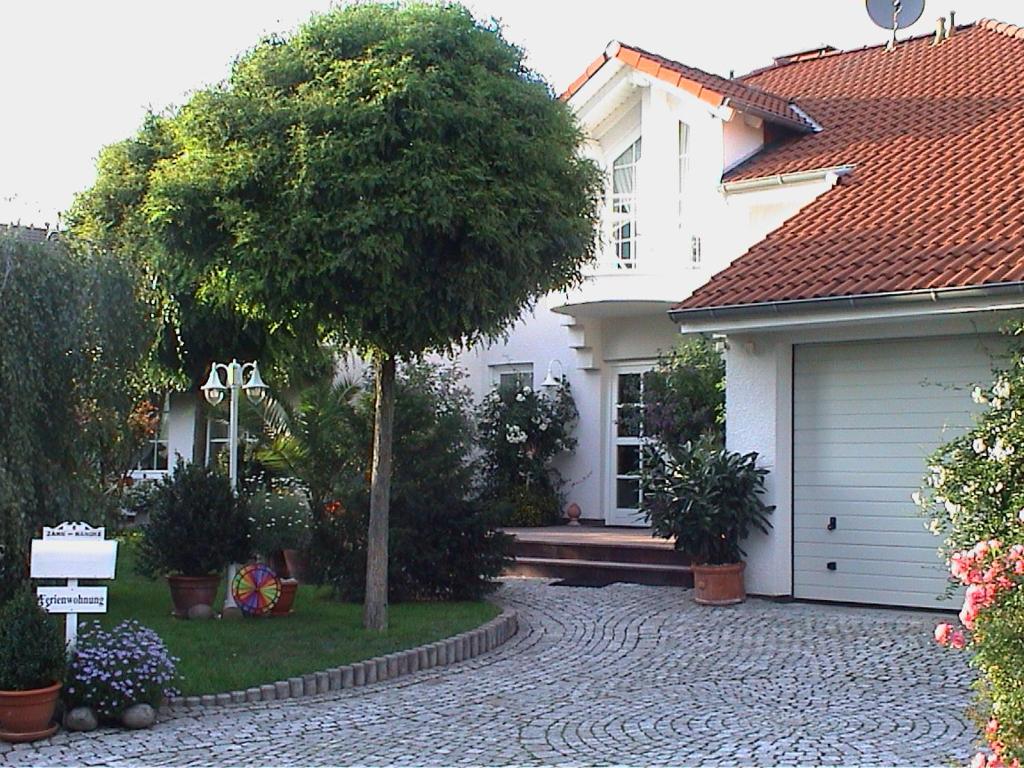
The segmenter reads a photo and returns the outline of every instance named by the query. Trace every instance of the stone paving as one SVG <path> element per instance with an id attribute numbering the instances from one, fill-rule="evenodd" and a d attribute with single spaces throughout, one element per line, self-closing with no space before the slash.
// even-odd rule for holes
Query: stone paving
<path id="1" fill-rule="evenodd" d="M 245 705 L 173 716 L 144 732 L 102 730 L 87 734 L 62 734 L 33 746 L 0 746 L 0 765 L 320 765 L 324 764 L 413 765 L 947 765 L 971 755 L 974 730 L 964 716 L 971 676 L 962 655 L 942 651 L 931 639 L 935 614 L 752 601 L 739 606 L 711 610 L 694 605 L 685 589 L 618 584 L 599 588 L 572 588 L 535 580 L 508 580 L 496 598 L 519 612 L 520 633 L 495 652 L 455 666 L 421 672 L 393 682 L 295 700 Z"/>

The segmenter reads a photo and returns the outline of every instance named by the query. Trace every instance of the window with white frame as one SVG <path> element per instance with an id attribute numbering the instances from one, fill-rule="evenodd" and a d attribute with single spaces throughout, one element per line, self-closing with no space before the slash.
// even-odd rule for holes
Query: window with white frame
<path id="1" fill-rule="evenodd" d="M 206 444 L 206 466 L 216 466 L 223 460 L 226 467 L 230 440 L 230 423 L 227 419 L 211 416 L 207 419 Z M 240 458 L 243 444 L 253 444 L 258 441 L 245 428 L 239 427 L 239 438 Z"/>
<path id="2" fill-rule="evenodd" d="M 687 187 L 691 165 L 690 154 L 690 128 L 685 122 L 679 121 L 677 129 L 677 226 L 680 240 L 685 252 L 688 266 L 695 269 L 701 267 L 701 242 L 700 237 L 692 233 L 692 221 L 693 217 L 687 207 Z"/>
<path id="3" fill-rule="evenodd" d="M 170 400 L 169 395 L 165 395 L 157 417 L 156 427 L 151 435 L 147 437 L 138 461 L 134 469 L 138 472 L 167 472 L 169 468 L 169 430 Z"/>
<path id="4" fill-rule="evenodd" d="M 206 466 L 216 466 L 222 453 L 226 456 L 229 445 L 230 424 L 228 420 L 210 416 L 207 421 L 206 444 Z"/>
<path id="5" fill-rule="evenodd" d="M 617 269 L 631 270 L 636 268 L 638 241 L 637 213 L 638 191 L 638 173 L 641 154 L 641 138 L 637 139 L 613 161 L 610 209 L 611 239 L 614 250 L 614 262 Z"/>
<path id="6" fill-rule="evenodd" d="M 635 368 L 617 373 L 614 385 L 613 412 L 613 465 L 614 487 L 613 491 L 615 522 L 626 523 L 640 511 L 642 498 L 641 477 L 643 466 L 643 448 L 647 441 L 645 433 L 645 383 L 646 371 L 641 368 Z"/>
<path id="7" fill-rule="evenodd" d="M 528 386 L 533 388 L 533 363 L 512 363 L 491 366 L 492 380 L 493 385 L 500 389 L 512 388 L 518 390 Z"/>

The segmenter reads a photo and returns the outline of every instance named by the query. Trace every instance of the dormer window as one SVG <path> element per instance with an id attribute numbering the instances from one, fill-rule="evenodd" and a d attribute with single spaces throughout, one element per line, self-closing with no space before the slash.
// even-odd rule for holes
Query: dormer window
<path id="1" fill-rule="evenodd" d="M 631 270 L 635 268 L 636 264 L 638 238 L 637 223 L 638 167 L 641 154 L 641 139 L 639 138 L 614 160 L 612 171 L 611 212 L 611 238 L 614 248 L 615 265 L 617 269 Z"/>

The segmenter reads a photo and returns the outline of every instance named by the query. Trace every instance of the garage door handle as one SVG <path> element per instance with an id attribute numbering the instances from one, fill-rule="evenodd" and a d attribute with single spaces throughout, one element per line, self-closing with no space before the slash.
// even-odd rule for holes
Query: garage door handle
<path id="1" fill-rule="evenodd" d="M 830 517 L 827 525 L 827 530 L 832 531 L 836 530 L 837 524 L 837 520 L 835 516 Z"/>
<path id="2" fill-rule="evenodd" d="M 829 561 L 826 565 L 827 569 L 831 571 L 835 571 L 837 568 L 837 563 L 834 561 Z"/>

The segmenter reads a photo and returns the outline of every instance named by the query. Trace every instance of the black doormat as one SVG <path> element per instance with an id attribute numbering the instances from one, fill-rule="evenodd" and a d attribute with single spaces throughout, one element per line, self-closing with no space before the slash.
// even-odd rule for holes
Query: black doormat
<path id="1" fill-rule="evenodd" d="M 560 587 L 595 588 L 601 588 L 618 582 L 613 580 L 591 579 L 581 577 L 579 578 L 572 578 L 559 580 L 550 583 L 549 586 Z"/>

